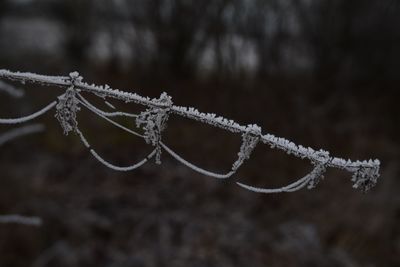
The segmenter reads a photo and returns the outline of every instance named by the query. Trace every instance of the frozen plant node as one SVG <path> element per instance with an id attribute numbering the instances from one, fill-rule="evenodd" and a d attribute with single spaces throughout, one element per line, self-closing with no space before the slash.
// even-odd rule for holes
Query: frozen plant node
<path id="1" fill-rule="evenodd" d="M 73 86 L 66 90 L 65 94 L 58 97 L 58 102 L 56 106 L 56 112 L 55 116 L 59 122 L 62 128 L 65 135 L 67 135 L 72 131 L 76 132 L 78 124 L 76 117 L 76 114 L 80 109 L 79 105 L 78 107 L 79 102 L 76 97 L 76 92 Z"/>
<path id="2" fill-rule="evenodd" d="M 240 149 L 238 153 L 238 158 L 234 163 L 232 167 L 232 171 L 236 172 L 240 166 L 244 163 L 244 161 L 249 159 L 251 154 L 256 147 L 260 139 L 261 133 L 261 127 L 260 127 L 256 125 L 248 125 L 246 129 L 246 132 L 242 134 L 242 143 Z"/>
<path id="3" fill-rule="evenodd" d="M 172 106 L 172 100 L 165 92 L 161 94 L 160 99 L 155 99 L 154 102 L 166 107 L 151 107 L 140 113 L 136 120 L 136 127 L 142 127 L 144 131 L 144 138 L 147 144 L 150 144 L 156 148 L 156 163 L 161 165 L 161 156 L 162 150 L 160 144 L 162 137 L 162 132 L 166 129 L 167 125 L 167 121 L 169 116 L 170 106 Z"/>
<path id="4" fill-rule="evenodd" d="M 311 171 L 311 173 L 310 180 L 307 187 L 308 189 L 312 189 L 316 187 L 320 181 L 324 179 L 324 175 L 326 171 L 328 163 L 330 163 L 331 159 L 330 155 L 329 157 L 329 152 L 322 150 L 318 150 L 320 151 L 314 152 L 322 159 L 321 162 L 312 162 L 313 165 L 316 166 L 312 173 Z"/>

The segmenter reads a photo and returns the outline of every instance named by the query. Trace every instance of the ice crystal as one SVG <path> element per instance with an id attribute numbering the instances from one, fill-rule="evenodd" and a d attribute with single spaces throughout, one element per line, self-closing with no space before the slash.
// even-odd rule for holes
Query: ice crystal
<path id="1" fill-rule="evenodd" d="M 316 187 L 320 181 L 324 178 L 324 174 L 326 171 L 327 166 L 331 160 L 330 155 L 329 157 L 329 152 L 322 150 L 318 150 L 320 151 L 313 151 L 312 153 L 317 157 L 318 157 L 319 161 L 314 161 L 313 164 L 315 167 L 311 173 L 308 175 L 310 175 L 310 179 L 307 187 L 308 189 L 312 189 Z"/>

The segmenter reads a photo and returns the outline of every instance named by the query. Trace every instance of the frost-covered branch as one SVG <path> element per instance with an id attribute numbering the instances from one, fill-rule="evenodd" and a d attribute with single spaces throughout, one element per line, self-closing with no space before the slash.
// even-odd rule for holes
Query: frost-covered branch
<path id="1" fill-rule="evenodd" d="M 352 161 L 330 156 L 329 152 L 322 150 L 316 150 L 298 145 L 284 138 L 276 137 L 271 134 L 263 134 L 261 128 L 257 125 L 243 126 L 234 121 L 225 118 L 212 113 L 203 113 L 194 108 L 173 105 L 171 97 L 164 93 L 158 98 L 153 99 L 136 94 L 110 88 L 108 85 L 100 86 L 83 82 L 83 78 L 75 71 L 68 76 L 48 76 L 29 73 L 13 72 L 6 70 L 0 70 L 0 77 L 14 81 L 37 83 L 43 85 L 61 87 L 66 89 L 65 93 L 58 98 L 58 103 L 54 102 L 40 111 L 19 119 L 0 119 L 0 124 L 22 122 L 32 119 L 46 112 L 55 106 L 57 110 L 56 117 L 59 121 L 65 133 L 75 132 L 89 149 L 91 154 L 104 165 L 114 170 L 123 171 L 134 169 L 142 165 L 155 155 L 156 163 L 161 163 L 161 150 L 165 151 L 177 160 L 188 167 L 202 174 L 213 177 L 223 179 L 231 177 L 250 156 L 255 147 L 259 144 L 265 144 L 274 149 L 278 149 L 296 157 L 309 160 L 314 167 L 310 173 L 292 184 L 276 189 L 264 189 L 251 186 L 241 183 L 237 183 L 240 187 L 256 192 L 267 193 L 290 192 L 296 191 L 304 187 L 311 189 L 321 180 L 327 168 L 331 167 L 345 170 L 352 173 L 353 187 L 366 191 L 375 185 L 379 176 L 380 163 L 378 159 L 365 161 Z M 167 126 L 168 118 L 173 114 L 204 123 L 234 133 L 242 134 L 242 143 L 237 159 L 232 165 L 231 170 L 224 174 L 209 171 L 199 167 L 187 161 L 162 142 L 162 135 Z M 93 150 L 78 127 L 77 114 L 80 109 L 80 105 L 119 128 L 145 140 L 149 144 L 155 148 L 143 161 L 129 167 L 118 167 L 106 161 Z M 106 98 L 112 98 L 128 103 L 135 103 L 145 106 L 146 110 L 138 114 L 134 114 L 117 111 L 108 112 L 98 108 L 82 96 L 82 92 L 90 93 L 103 99 L 108 107 L 115 111 L 115 107 L 107 102 Z M 136 126 L 142 129 L 143 135 L 118 123 L 110 117 L 122 117 L 135 118 Z"/>

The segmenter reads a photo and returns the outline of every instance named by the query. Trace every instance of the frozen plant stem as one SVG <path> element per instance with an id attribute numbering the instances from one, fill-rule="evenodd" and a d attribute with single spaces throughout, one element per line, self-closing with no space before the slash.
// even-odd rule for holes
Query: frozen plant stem
<path id="1" fill-rule="evenodd" d="M 266 189 L 250 186 L 243 183 L 236 183 L 240 186 L 251 191 L 263 193 L 294 192 L 304 187 L 311 189 L 315 187 L 322 178 L 327 168 L 338 168 L 352 173 L 353 187 L 366 191 L 375 185 L 379 176 L 380 161 L 376 159 L 365 161 L 353 161 L 331 156 L 327 151 L 303 147 L 283 138 L 276 137 L 271 134 L 263 134 L 261 128 L 257 125 L 244 126 L 220 116 L 210 113 L 203 113 L 194 108 L 173 105 L 171 98 L 164 92 L 160 98 L 152 99 L 135 94 L 110 88 L 108 85 L 102 86 L 91 85 L 84 82 L 82 77 L 75 71 L 68 76 L 48 76 L 29 73 L 13 72 L 6 70 L 0 70 L 0 78 L 26 83 L 27 82 L 50 86 L 56 86 L 66 89 L 66 93 L 59 97 L 56 116 L 63 128 L 65 133 L 72 131 L 78 134 L 84 144 L 90 148 L 86 140 L 78 129 L 76 115 L 82 105 L 97 115 L 123 130 L 142 138 L 156 149 L 150 154 L 152 158 L 155 152 L 156 163 L 160 163 L 161 151 L 165 151 L 186 166 L 200 173 L 217 178 L 230 178 L 250 156 L 255 147 L 261 143 L 273 148 L 284 151 L 288 154 L 310 161 L 314 168 L 310 173 L 290 185 L 275 189 Z M 168 117 L 173 114 L 217 127 L 233 133 L 238 133 L 242 135 L 242 143 L 237 159 L 233 164 L 231 170 L 225 174 L 221 174 L 205 170 L 187 161 L 162 142 L 162 132 L 166 129 Z M 91 93 L 104 99 L 111 98 L 123 101 L 127 103 L 131 102 L 145 106 L 146 110 L 138 115 L 116 111 L 110 112 L 103 111 L 87 101 L 81 94 L 81 92 Z M 136 126 L 143 130 L 145 134 L 140 134 L 110 119 L 116 116 L 136 118 Z M 27 121 L 43 114 L 55 106 L 54 102 L 40 111 L 19 119 L 0 119 L 0 124 L 7 124 Z M 111 169 L 124 171 L 136 168 L 137 164 L 130 167 L 120 167 L 112 165 L 101 158 L 94 150 L 90 150 L 91 154 L 102 163 Z M 150 156 L 141 161 L 139 165 L 145 164 Z"/>

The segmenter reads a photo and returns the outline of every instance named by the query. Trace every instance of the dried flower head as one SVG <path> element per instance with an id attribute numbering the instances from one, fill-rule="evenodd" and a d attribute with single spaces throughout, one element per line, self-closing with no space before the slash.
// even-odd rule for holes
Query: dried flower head
<path id="1" fill-rule="evenodd" d="M 156 163 L 159 164 L 161 163 L 161 154 L 162 150 L 160 144 L 162 137 L 162 132 L 166 129 L 169 112 L 169 108 L 172 104 L 171 97 L 164 93 L 160 97 L 160 98 L 155 100 L 157 104 L 160 104 L 160 106 L 166 106 L 164 107 L 153 107 L 146 109 L 146 111 L 140 113 L 136 120 L 136 124 L 138 128 L 143 125 L 144 134 L 144 138 L 147 143 L 153 145 L 156 149 Z"/>
<path id="2" fill-rule="evenodd" d="M 379 164 L 378 166 L 372 167 L 361 167 L 355 172 L 354 173 L 351 180 L 354 184 L 353 183 L 353 188 L 363 190 L 361 191 L 366 192 L 368 191 L 373 187 L 375 186 L 379 177 Z"/>
<path id="3" fill-rule="evenodd" d="M 78 124 L 76 117 L 76 113 L 81 109 L 78 105 L 79 102 L 76 97 L 76 92 L 72 86 L 64 94 L 58 97 L 58 102 L 56 106 L 56 112 L 55 116 L 63 129 L 64 134 L 67 135 L 72 131 L 76 131 Z"/>

